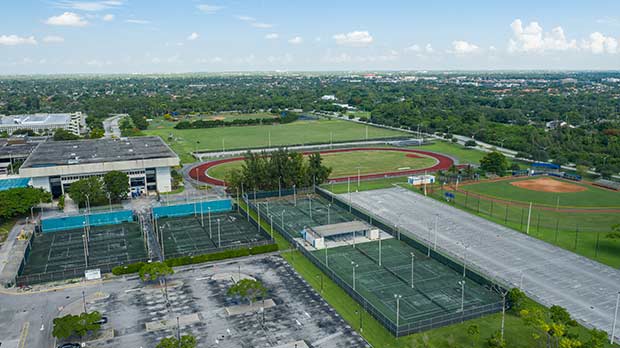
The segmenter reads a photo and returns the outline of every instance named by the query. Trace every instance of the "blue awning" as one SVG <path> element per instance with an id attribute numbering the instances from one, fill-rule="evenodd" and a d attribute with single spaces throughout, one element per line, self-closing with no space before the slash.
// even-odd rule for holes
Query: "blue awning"
<path id="1" fill-rule="evenodd" d="M 30 181 L 30 178 L 16 178 L 14 179 L 8 179 L 0 180 L 0 191 L 8 190 L 10 189 L 27 187 Z"/>

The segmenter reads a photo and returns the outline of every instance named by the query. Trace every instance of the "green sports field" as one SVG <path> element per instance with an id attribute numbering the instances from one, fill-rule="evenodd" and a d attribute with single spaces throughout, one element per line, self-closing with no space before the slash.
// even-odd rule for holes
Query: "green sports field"
<path id="1" fill-rule="evenodd" d="M 527 203 L 531 202 L 537 205 L 545 205 L 554 207 L 559 203 L 559 207 L 620 207 L 620 192 L 612 191 L 599 188 L 584 183 L 572 182 L 569 183 L 586 189 L 585 191 L 556 193 L 536 191 L 517 187 L 511 183 L 526 180 L 536 180 L 541 177 L 531 177 L 529 178 L 497 181 L 495 182 L 482 182 L 474 184 L 463 185 L 459 187 L 460 190 L 477 193 L 505 200 L 517 201 Z"/>
<path id="2" fill-rule="evenodd" d="M 181 158 L 183 162 L 191 162 L 195 161 L 190 153 L 196 150 L 208 151 L 263 147 L 272 146 L 279 146 L 299 144 L 322 143 L 360 140 L 393 137 L 407 136 L 406 133 L 369 126 L 368 127 L 350 122 L 338 120 L 319 120 L 315 121 L 299 121 L 287 124 L 279 125 L 248 126 L 238 127 L 227 127 L 207 129 L 192 129 L 178 130 L 173 128 L 173 122 L 166 126 L 150 127 L 144 134 L 161 136 Z"/>
<path id="3" fill-rule="evenodd" d="M 367 174 L 409 170 L 425 168 L 432 166 L 436 163 L 436 160 L 430 157 L 424 157 L 416 158 L 408 157 L 408 153 L 393 151 L 364 151 L 342 152 L 321 154 L 325 165 L 332 168 L 331 177 L 340 177 L 354 175 L 358 174 L 358 167 L 362 175 Z M 223 164 L 209 169 L 208 174 L 212 177 L 220 179 L 225 179 L 227 174 L 233 169 L 239 169 L 242 165 L 243 161 L 238 161 Z"/>

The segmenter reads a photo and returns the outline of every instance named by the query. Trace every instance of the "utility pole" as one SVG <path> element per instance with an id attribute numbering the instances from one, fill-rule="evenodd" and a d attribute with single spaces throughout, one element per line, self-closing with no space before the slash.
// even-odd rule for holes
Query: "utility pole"
<path id="1" fill-rule="evenodd" d="M 529 207 L 528 217 L 527 224 L 526 234 L 530 235 L 529 234 L 531 218 L 532 204 L 532 203 L 533 202 L 530 202 Z"/>

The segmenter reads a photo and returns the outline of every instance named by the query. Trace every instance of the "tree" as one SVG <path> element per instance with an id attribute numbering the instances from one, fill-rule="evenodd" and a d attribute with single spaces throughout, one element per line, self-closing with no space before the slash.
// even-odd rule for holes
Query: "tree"
<path id="1" fill-rule="evenodd" d="M 73 315 L 69 314 L 65 316 L 56 318 L 53 321 L 54 327 L 52 332 L 53 336 L 62 340 L 74 336 L 84 337 L 89 332 L 97 332 L 100 328 L 100 324 L 97 323 L 102 317 L 100 313 L 96 311 L 88 313 L 82 313 L 79 315 Z"/>
<path id="2" fill-rule="evenodd" d="M 501 337 L 501 331 L 497 330 L 487 339 L 487 343 L 488 347 L 493 348 L 505 348 L 506 346 L 506 342 Z"/>
<path id="3" fill-rule="evenodd" d="M 154 281 L 164 276 L 174 274 L 174 270 L 166 264 L 162 262 L 150 262 L 152 263 L 147 263 L 142 267 L 141 267 L 139 271 L 139 275 L 142 281 Z"/>
<path id="4" fill-rule="evenodd" d="M 105 131 L 101 128 L 94 128 L 90 131 L 89 136 L 89 138 L 92 139 L 96 139 L 103 138 L 105 134 Z"/>
<path id="5" fill-rule="evenodd" d="M 474 147 L 478 144 L 473 140 L 467 140 L 464 144 L 465 147 Z"/>
<path id="6" fill-rule="evenodd" d="M 58 128 L 54 133 L 53 139 L 54 141 L 58 141 L 75 140 L 80 139 L 80 137 L 64 129 Z"/>
<path id="7" fill-rule="evenodd" d="M 321 155 L 319 152 L 311 153 L 308 159 L 308 176 L 311 183 L 319 185 L 326 181 L 331 173 L 332 169 L 323 165 Z"/>
<path id="8" fill-rule="evenodd" d="M 508 168 L 508 162 L 505 156 L 498 152 L 492 152 L 485 155 L 480 161 L 480 168 L 486 172 L 493 173 L 498 175 L 503 176 Z"/>
<path id="9" fill-rule="evenodd" d="M 109 196 L 111 200 L 115 202 L 119 202 L 127 197 L 130 190 L 129 179 L 128 175 L 122 172 L 118 171 L 110 171 L 104 175 L 103 180 L 103 185 L 105 193 Z"/>
<path id="10" fill-rule="evenodd" d="M 610 232 L 606 234 L 606 238 L 613 239 L 620 239 L 620 224 L 617 224 L 613 225 Z"/>
<path id="11" fill-rule="evenodd" d="M 102 182 L 100 178 L 95 176 L 92 176 L 87 178 L 81 179 L 72 183 L 69 188 L 69 194 L 78 206 L 84 206 L 88 202 L 92 206 L 104 204 L 107 202 L 106 196 L 104 192 Z"/>
<path id="12" fill-rule="evenodd" d="M 587 174 L 588 170 L 588 167 L 584 165 L 577 165 L 576 168 L 576 173 L 581 176 L 583 177 Z"/>
<path id="13" fill-rule="evenodd" d="M 523 305 L 527 297 L 526 296 L 520 289 L 516 288 L 512 288 L 508 293 L 507 297 L 509 301 L 512 305 L 512 310 L 517 313 L 519 313 L 523 307 Z"/>
<path id="14" fill-rule="evenodd" d="M 197 342 L 195 337 L 191 335 L 184 335 L 180 337 L 180 341 L 175 337 L 167 337 L 162 339 L 155 348 L 193 348 L 197 347 Z"/>
<path id="15" fill-rule="evenodd" d="M 233 296 L 238 296 L 244 298 L 251 304 L 258 298 L 262 298 L 266 295 L 267 289 L 259 281 L 251 279 L 241 279 L 236 283 L 228 289 L 228 295 Z"/>
<path id="16" fill-rule="evenodd" d="M 602 330 L 595 329 L 591 329 L 590 331 L 589 329 L 590 339 L 584 343 L 583 348 L 603 348 L 606 342 L 608 337 L 607 332 L 606 332 Z"/>
<path id="17" fill-rule="evenodd" d="M 472 347 L 475 347 L 480 335 L 480 333 L 479 326 L 476 324 L 471 324 L 467 329 L 467 333 L 470 337 L 472 341 Z"/>
<path id="18" fill-rule="evenodd" d="M 3 191 L 0 191 L 0 219 L 4 219 L 26 214 L 30 212 L 30 208 L 42 202 L 51 202 L 51 195 L 49 192 L 36 188 L 27 187 L 25 188 L 16 188 Z"/>

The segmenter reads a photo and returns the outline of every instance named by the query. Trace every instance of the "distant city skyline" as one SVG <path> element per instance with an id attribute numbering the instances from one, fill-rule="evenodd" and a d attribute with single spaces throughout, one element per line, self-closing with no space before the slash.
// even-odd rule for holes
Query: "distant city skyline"
<path id="1" fill-rule="evenodd" d="M 586 2 L 542 1 L 501 2 L 444 0 L 429 2 L 399 1 L 266 1 L 202 1 L 192 0 L 170 1 L 122 0 L 83 1 L 64 0 L 23 0 L 0 4 L 0 74 L 161 73 L 246 71 L 324 71 L 381 70 L 620 70 L 620 2 L 611 0 Z"/>

